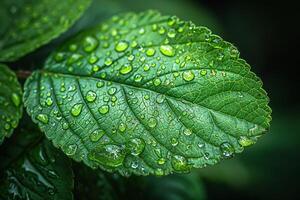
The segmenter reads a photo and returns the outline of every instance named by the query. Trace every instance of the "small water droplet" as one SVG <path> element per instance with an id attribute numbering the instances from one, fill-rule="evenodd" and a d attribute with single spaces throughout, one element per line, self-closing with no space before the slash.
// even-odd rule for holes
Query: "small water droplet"
<path id="1" fill-rule="evenodd" d="M 120 70 L 120 73 L 124 75 L 125 75 L 131 72 L 132 70 L 132 66 L 128 64 L 124 65 L 123 65 Z"/>
<path id="2" fill-rule="evenodd" d="M 134 81 L 137 82 L 141 82 L 143 78 L 144 77 L 140 74 L 136 74 L 134 78 Z"/>
<path id="3" fill-rule="evenodd" d="M 166 160 L 165 158 L 159 158 L 157 161 L 158 164 L 161 165 L 165 164 Z"/>
<path id="4" fill-rule="evenodd" d="M 164 102 L 165 98 L 165 96 L 161 94 L 159 94 L 158 96 L 157 94 L 156 101 L 156 102 L 160 104 Z"/>
<path id="5" fill-rule="evenodd" d="M 190 136 L 192 133 L 193 132 L 189 129 L 184 129 L 183 133 L 187 136 Z"/>
<path id="6" fill-rule="evenodd" d="M 188 164 L 186 159 L 182 156 L 176 155 L 172 157 L 171 161 L 172 167 L 175 169 L 173 170 L 179 171 L 188 172 L 190 168 Z"/>
<path id="7" fill-rule="evenodd" d="M 129 45 L 128 46 L 128 42 L 124 41 L 120 41 L 120 43 L 119 41 L 115 47 L 115 50 L 118 52 L 122 52 L 126 50 L 127 49 Z"/>
<path id="8" fill-rule="evenodd" d="M 65 151 L 66 155 L 71 156 L 75 155 L 75 154 L 77 150 L 77 145 L 75 144 L 70 144 L 72 145 L 68 145 L 67 149 Z"/>
<path id="9" fill-rule="evenodd" d="M 92 52 L 98 45 L 99 44 L 97 39 L 91 36 L 87 36 L 84 40 L 83 45 L 84 51 L 88 52 Z"/>
<path id="10" fill-rule="evenodd" d="M 161 53 L 166 56 L 171 57 L 173 57 L 175 54 L 175 50 L 172 46 L 168 45 L 161 45 L 160 48 Z"/>
<path id="11" fill-rule="evenodd" d="M 239 144 L 244 147 L 245 147 L 255 144 L 256 141 L 255 140 L 250 138 L 246 136 L 241 136 L 238 140 Z"/>
<path id="12" fill-rule="evenodd" d="M 96 88 L 100 88 L 104 86 L 104 82 L 103 81 L 99 81 L 100 82 L 97 82 L 96 86 L 98 87 Z"/>
<path id="13" fill-rule="evenodd" d="M 227 157 L 231 157 L 234 153 L 234 149 L 230 143 L 226 142 L 225 142 L 220 145 L 220 149 L 223 155 L 223 156 Z"/>
<path id="14" fill-rule="evenodd" d="M 138 138 L 135 138 L 131 139 L 127 145 L 127 147 L 130 151 L 131 154 L 135 156 L 136 156 L 140 155 L 143 151 L 145 147 L 145 143 L 143 139 Z"/>
<path id="15" fill-rule="evenodd" d="M 46 104 L 49 106 L 51 106 L 53 103 L 53 101 L 49 96 L 46 100 Z"/>
<path id="16" fill-rule="evenodd" d="M 158 86 L 162 83 L 161 82 L 160 78 L 156 78 L 153 80 L 153 84 L 156 86 Z"/>
<path id="17" fill-rule="evenodd" d="M 184 72 L 183 72 L 182 76 L 185 81 L 192 81 L 193 80 L 195 76 L 193 72 L 191 71 L 186 71 Z"/>
<path id="18" fill-rule="evenodd" d="M 125 132 L 125 131 L 127 127 L 125 123 L 120 123 L 119 127 L 118 127 L 120 132 Z"/>
<path id="19" fill-rule="evenodd" d="M 111 87 L 110 89 L 109 87 L 108 94 L 110 95 L 114 95 L 116 93 L 117 89 L 116 87 Z"/>
<path id="20" fill-rule="evenodd" d="M 92 92 L 91 90 L 87 92 L 86 96 L 86 100 L 89 102 L 94 102 L 96 100 L 97 96 L 97 95 L 93 90 Z"/>
<path id="21" fill-rule="evenodd" d="M 98 130 L 93 131 L 90 135 L 89 137 L 92 142 L 96 142 L 100 140 L 103 136 L 105 133 L 105 131 L 101 129 L 96 129 Z"/>
<path id="22" fill-rule="evenodd" d="M 49 121 L 48 116 L 45 114 L 38 114 L 36 118 L 36 119 L 45 124 L 47 124 Z"/>
<path id="23" fill-rule="evenodd" d="M 148 121 L 148 125 L 151 129 L 152 128 L 156 127 L 157 123 L 157 120 L 154 118 L 150 118 Z"/>
<path id="24" fill-rule="evenodd" d="M 15 93 L 12 93 L 11 98 L 11 99 L 13 103 L 16 107 L 19 107 L 21 103 L 21 99 L 19 95 Z"/>
<path id="25" fill-rule="evenodd" d="M 102 105 L 98 110 L 100 114 L 107 114 L 109 111 L 109 106 L 107 105 Z"/>
<path id="26" fill-rule="evenodd" d="M 146 50 L 146 55 L 150 57 L 155 55 L 156 50 L 154 48 L 150 48 Z"/>
<path id="27" fill-rule="evenodd" d="M 201 75 L 204 76 L 207 74 L 207 70 L 202 69 L 200 72 Z"/>
<path id="28" fill-rule="evenodd" d="M 171 138 L 171 145 L 173 146 L 177 146 L 179 142 L 178 141 L 176 138 Z"/>
<path id="29" fill-rule="evenodd" d="M 71 109 L 71 114 L 75 117 L 79 116 L 80 115 L 82 111 L 83 105 L 82 103 L 77 103 L 79 104 L 75 104 Z"/>

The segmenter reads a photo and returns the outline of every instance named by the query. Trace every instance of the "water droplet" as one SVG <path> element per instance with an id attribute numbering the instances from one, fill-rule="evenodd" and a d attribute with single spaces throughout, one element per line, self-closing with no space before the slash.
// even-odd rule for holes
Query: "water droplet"
<path id="1" fill-rule="evenodd" d="M 79 116 L 80 115 L 82 111 L 83 105 L 82 103 L 77 103 L 79 104 L 75 104 L 71 109 L 71 114 L 75 117 Z"/>
<path id="2" fill-rule="evenodd" d="M 53 103 L 53 101 L 49 96 L 46 100 L 46 104 L 49 106 L 51 106 Z"/>
<path id="3" fill-rule="evenodd" d="M 135 57 L 134 55 L 129 55 L 131 56 L 128 56 L 127 60 L 128 58 L 128 61 L 133 61 Z"/>
<path id="4" fill-rule="evenodd" d="M 106 58 L 104 63 L 106 66 L 110 66 L 113 62 L 113 60 L 112 59 L 108 57 L 109 58 Z"/>
<path id="5" fill-rule="evenodd" d="M 112 167 L 117 167 L 122 165 L 124 161 L 126 153 L 123 148 L 122 148 L 119 146 L 111 144 L 107 145 L 101 146 L 100 147 L 91 151 L 92 152 L 88 154 L 88 156 L 90 160 L 105 166 Z"/>
<path id="6" fill-rule="evenodd" d="M 124 132 L 125 131 L 127 126 L 125 125 L 127 124 L 121 123 L 120 123 L 119 127 L 118 127 L 120 132 Z"/>
<path id="7" fill-rule="evenodd" d="M 120 41 L 120 43 L 119 41 L 115 47 L 115 50 L 118 52 L 122 52 L 126 50 L 128 47 L 129 46 L 127 42 L 125 41 Z"/>
<path id="8" fill-rule="evenodd" d="M 130 73 L 132 70 L 132 66 L 127 64 L 128 65 L 123 65 L 120 70 L 120 73 L 124 75 Z"/>
<path id="9" fill-rule="evenodd" d="M 103 114 L 107 114 L 109 111 L 109 106 L 108 105 L 104 105 L 100 107 L 98 111 L 99 111 L 99 113 Z"/>
<path id="10" fill-rule="evenodd" d="M 101 129 L 96 129 L 98 130 L 93 131 L 90 135 L 89 137 L 92 142 L 96 142 L 100 140 L 103 136 L 105 133 L 105 131 Z"/>
<path id="11" fill-rule="evenodd" d="M 176 35 L 176 31 L 174 29 L 170 29 L 167 34 L 168 37 L 170 38 L 174 38 Z"/>
<path id="12" fill-rule="evenodd" d="M 202 69 L 200 72 L 201 75 L 204 76 L 207 74 L 207 70 Z"/>
<path id="13" fill-rule="evenodd" d="M 177 146 L 179 142 L 178 141 L 176 138 L 171 138 L 171 145 L 173 146 Z"/>
<path id="14" fill-rule="evenodd" d="M 172 46 L 168 45 L 161 45 L 160 48 L 161 53 L 166 56 L 173 57 L 175 55 L 175 51 Z"/>
<path id="15" fill-rule="evenodd" d="M 239 144 L 244 147 L 245 147 L 255 144 L 256 141 L 246 136 L 241 136 L 238 140 Z"/>
<path id="16" fill-rule="evenodd" d="M 195 76 L 193 72 L 191 71 L 186 71 L 184 72 L 183 72 L 182 76 L 185 81 L 192 81 L 193 80 Z"/>
<path id="17" fill-rule="evenodd" d="M 177 155 L 176 155 L 172 157 L 171 161 L 172 167 L 175 169 L 173 170 L 179 171 L 188 172 L 190 168 L 188 164 L 186 159 L 184 157 Z"/>
<path id="18" fill-rule="evenodd" d="M 184 129 L 183 133 L 187 136 L 191 135 L 192 133 L 193 132 L 189 129 Z"/>
<path id="19" fill-rule="evenodd" d="M 87 36 L 84 40 L 83 45 L 84 51 L 88 52 L 92 52 L 98 45 L 98 40 L 95 38 L 91 36 Z"/>
<path id="20" fill-rule="evenodd" d="M 233 155 L 234 151 L 234 149 L 230 143 L 226 142 L 225 142 L 220 145 L 220 149 L 223 155 L 223 156 L 227 157 L 231 157 Z"/>
<path id="21" fill-rule="evenodd" d="M 108 94 L 110 95 L 114 95 L 116 93 L 117 89 L 118 88 L 112 87 L 110 89 L 109 87 Z"/>
<path id="22" fill-rule="evenodd" d="M 94 55 L 93 55 L 89 58 L 88 62 L 91 64 L 95 64 L 98 60 L 98 57 L 97 57 Z"/>
<path id="23" fill-rule="evenodd" d="M 158 96 L 157 94 L 156 101 L 156 102 L 160 104 L 164 102 L 165 98 L 165 96 L 161 94 L 159 94 Z"/>
<path id="24" fill-rule="evenodd" d="M 162 83 L 161 82 L 160 78 L 156 78 L 153 80 L 153 84 L 156 86 L 158 86 Z"/>
<path id="25" fill-rule="evenodd" d="M 62 125 L 62 128 L 65 130 L 67 130 L 69 127 L 68 123 L 64 122 Z"/>
<path id="26" fill-rule="evenodd" d="M 127 147 L 130 151 L 131 154 L 135 156 L 136 156 L 140 155 L 143 151 L 145 147 L 145 143 L 143 139 L 138 138 L 135 138 L 131 139 L 127 145 Z"/>
<path id="27" fill-rule="evenodd" d="M 75 154 L 77 150 L 77 145 L 75 144 L 70 144 L 72 145 L 68 145 L 67 149 L 65 151 L 66 155 L 71 156 L 75 155 Z"/>
<path id="28" fill-rule="evenodd" d="M 70 46 L 69 44 L 69 50 L 73 52 L 75 52 L 78 48 L 79 47 L 75 44 L 71 44 Z"/>
<path id="29" fill-rule="evenodd" d="M 60 52 L 59 52 L 55 54 L 54 58 L 56 62 L 61 62 L 64 58 L 64 54 Z"/>
<path id="30" fill-rule="evenodd" d="M 146 55 L 150 57 L 154 55 L 155 55 L 156 50 L 154 48 L 150 48 L 146 50 Z"/>
<path id="31" fill-rule="evenodd" d="M 157 120 L 154 118 L 150 118 L 148 121 L 148 125 L 151 129 L 152 128 L 156 127 L 157 123 Z"/>
<path id="32" fill-rule="evenodd" d="M 36 119 L 45 124 L 47 124 L 49 121 L 48 116 L 45 114 L 38 114 L 36 118 Z"/>
<path id="33" fill-rule="evenodd" d="M 156 176 L 163 176 L 164 175 L 164 171 L 160 168 L 155 169 L 155 172 L 154 172 Z"/>
<path id="34" fill-rule="evenodd" d="M 161 158 L 160 157 L 157 161 L 158 164 L 161 165 L 165 164 L 166 160 L 167 159 Z"/>
<path id="35" fill-rule="evenodd" d="M 141 82 L 143 78 L 144 77 L 140 74 L 136 74 L 134 78 L 134 81 L 137 82 Z"/>
<path id="36" fill-rule="evenodd" d="M 86 96 L 86 100 L 89 102 L 94 102 L 96 100 L 97 96 L 97 95 L 93 90 L 92 92 L 91 90 L 87 92 Z"/>
<path id="37" fill-rule="evenodd" d="M 11 98 L 11 99 L 13 103 L 16 107 L 19 107 L 21 103 L 21 99 L 19 95 L 15 93 L 12 93 Z"/>
<path id="38" fill-rule="evenodd" d="M 99 81 L 100 82 L 97 82 L 96 86 L 98 87 L 96 88 L 100 88 L 104 86 L 104 82 L 103 81 Z"/>

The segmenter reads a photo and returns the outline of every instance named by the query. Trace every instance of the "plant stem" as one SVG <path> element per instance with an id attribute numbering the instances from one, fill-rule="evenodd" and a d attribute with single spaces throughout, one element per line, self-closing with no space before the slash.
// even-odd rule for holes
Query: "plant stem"
<path id="1" fill-rule="evenodd" d="M 31 71 L 23 70 L 18 70 L 16 73 L 18 78 L 22 79 L 26 79 L 30 76 L 32 72 Z"/>

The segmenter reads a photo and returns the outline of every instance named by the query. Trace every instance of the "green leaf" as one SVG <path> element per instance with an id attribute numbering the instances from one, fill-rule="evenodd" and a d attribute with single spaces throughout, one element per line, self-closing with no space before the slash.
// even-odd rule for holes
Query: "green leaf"
<path id="1" fill-rule="evenodd" d="M 30 52 L 47 43 L 67 30 L 83 13 L 90 3 L 90 0 L 69 0 L 65 1 L 53 0 L 49 1 L 23 0 L 2 0 L 0 3 L 0 9 L 1 17 L 0 24 L 1 28 L 0 35 L 0 61 L 14 61 Z"/>
<path id="2" fill-rule="evenodd" d="M 13 72 L 6 66 L 2 64 L 0 64 L 0 143 L 1 145 L 5 137 L 9 137 L 12 133 L 14 128 L 16 128 L 21 117 L 23 108 L 21 100 L 22 96 L 22 92 L 21 87 L 14 72 Z"/>
<path id="3" fill-rule="evenodd" d="M 0 166 L 0 199 L 29 199 L 33 200 L 54 199 L 73 199 L 72 191 L 73 187 L 73 174 L 70 161 L 67 157 L 54 147 L 39 133 L 35 130 L 22 130 L 16 134 L 0 148 L 0 157 L 1 161 Z"/>
<path id="4" fill-rule="evenodd" d="M 240 58 L 237 48 L 213 34 L 206 27 L 198 27 L 189 22 L 181 21 L 175 17 L 163 16 L 153 10 L 145 13 L 135 14 L 131 13 L 114 17 L 98 27 L 84 32 L 63 46 L 48 59 L 44 69 L 33 74 L 26 83 L 24 98 L 28 113 L 52 141 L 69 156 L 77 161 L 81 161 L 93 168 L 99 167 L 109 171 L 117 171 L 126 175 L 132 173 L 144 175 L 150 174 L 165 175 L 174 172 L 187 172 L 191 167 L 199 168 L 215 164 L 224 158 L 230 157 L 235 153 L 240 153 L 245 147 L 254 143 L 269 127 L 271 109 L 267 105 L 269 100 L 259 78 L 250 71 L 250 66 Z"/>

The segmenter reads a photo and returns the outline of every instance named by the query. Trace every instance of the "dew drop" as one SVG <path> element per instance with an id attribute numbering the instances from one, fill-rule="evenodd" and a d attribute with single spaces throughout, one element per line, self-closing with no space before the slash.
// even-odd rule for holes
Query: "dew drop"
<path id="1" fill-rule="evenodd" d="M 92 52 L 98 45 L 98 40 L 91 36 L 87 36 L 84 40 L 83 45 L 84 51 L 88 52 Z"/>
<path id="2" fill-rule="evenodd" d="M 53 103 L 53 101 L 49 96 L 46 100 L 46 104 L 49 106 L 51 106 Z"/>
<path id="3" fill-rule="evenodd" d="M 79 104 L 75 104 L 71 109 L 71 114 L 75 117 L 79 116 L 80 115 L 82 111 L 83 105 L 82 103 L 77 103 Z"/>
<path id="4" fill-rule="evenodd" d="M 103 136 L 105 133 L 105 131 L 101 129 L 96 129 L 98 130 L 93 131 L 90 135 L 89 137 L 92 142 L 96 142 L 100 140 Z"/>
<path id="5" fill-rule="evenodd" d="M 109 106 L 107 105 L 102 105 L 98 110 L 100 114 L 107 114 L 109 111 Z"/>
<path id="6" fill-rule="evenodd" d="M 38 114 L 36 118 L 36 119 L 45 124 L 47 124 L 49 121 L 48 116 L 45 114 Z"/>
<path id="7" fill-rule="evenodd" d="M 129 46 L 127 42 L 125 41 L 120 41 L 120 43 L 119 41 L 115 47 L 115 50 L 118 52 L 122 52 L 126 50 L 128 47 Z"/>
<path id="8" fill-rule="evenodd" d="M 190 168 L 188 165 L 187 161 L 184 157 L 177 155 L 176 155 L 172 157 L 171 162 L 172 166 L 174 170 L 179 171 L 188 172 Z"/>
<path id="9" fill-rule="evenodd" d="M 124 75 L 125 75 L 131 72 L 132 70 L 132 66 L 130 65 L 123 65 L 120 70 L 120 73 Z"/>
<path id="10" fill-rule="evenodd" d="M 143 139 L 138 138 L 135 138 L 131 139 L 127 145 L 127 147 L 132 155 L 136 156 L 140 155 L 143 151 L 145 147 L 145 143 Z"/>
<path id="11" fill-rule="evenodd" d="M 238 143 L 242 146 L 245 147 L 255 144 L 256 141 L 246 136 L 242 136 L 238 139 Z"/>
<path id="12" fill-rule="evenodd" d="M 178 141 L 176 138 L 171 138 L 171 145 L 173 146 L 177 146 L 179 142 Z"/>
<path id="13" fill-rule="evenodd" d="M 184 72 L 183 72 L 182 76 L 185 81 L 192 81 L 193 80 L 195 76 L 193 72 L 191 71 L 186 71 Z"/>
<path id="14" fill-rule="evenodd" d="M 157 78 L 153 80 L 153 84 L 156 86 L 158 86 L 162 83 L 161 82 L 160 78 Z"/>
<path id="15" fill-rule="evenodd" d="M 200 72 L 201 75 L 204 76 L 207 74 L 207 70 L 203 70 L 203 68 Z"/>
<path id="16" fill-rule="evenodd" d="M 118 127 L 120 132 L 125 132 L 125 131 L 127 127 L 125 123 L 120 123 L 119 127 Z"/>
<path id="17" fill-rule="evenodd" d="M 183 133 L 187 136 L 190 136 L 192 133 L 193 132 L 189 129 L 184 129 Z"/>
<path id="18" fill-rule="evenodd" d="M 71 156 L 75 155 L 75 154 L 77 150 L 77 145 L 75 144 L 70 144 L 72 145 L 68 145 L 67 149 L 65 151 L 66 155 Z"/>
<path id="19" fill-rule="evenodd" d="M 220 145 L 220 149 L 223 155 L 223 156 L 227 157 L 231 157 L 232 156 L 234 152 L 234 147 L 233 149 L 232 145 L 227 142 L 225 142 Z"/>
<path id="20" fill-rule="evenodd" d="M 117 89 L 116 87 L 111 87 L 110 89 L 109 87 L 108 94 L 110 95 L 114 95 L 116 93 Z"/>
<path id="21" fill-rule="evenodd" d="M 140 74 L 136 74 L 134 78 L 134 81 L 137 82 L 141 82 L 143 78 L 144 77 Z"/>
<path id="22" fill-rule="evenodd" d="M 166 56 L 171 57 L 173 57 L 175 55 L 175 51 L 172 46 L 168 45 L 161 45 L 160 48 L 161 53 Z"/>
<path id="23" fill-rule="evenodd" d="M 104 82 L 103 81 L 99 81 L 100 82 L 97 82 L 96 86 L 98 87 L 96 88 L 100 88 L 104 86 Z"/>
<path id="24" fill-rule="evenodd" d="M 157 94 L 156 101 L 156 102 L 160 104 L 164 102 L 165 98 L 165 96 L 161 94 L 159 94 L 158 96 Z"/>
<path id="25" fill-rule="evenodd" d="M 91 90 L 87 92 L 86 97 L 85 97 L 88 102 L 94 102 L 96 99 L 97 98 L 97 94 L 93 91 L 91 91 Z"/>
<path id="26" fill-rule="evenodd" d="M 158 164 L 161 165 L 165 164 L 166 160 L 165 158 L 159 158 L 157 161 Z"/>
<path id="27" fill-rule="evenodd" d="M 146 55 L 150 57 L 155 55 L 156 50 L 154 48 L 150 48 L 146 50 Z"/>
<path id="28" fill-rule="evenodd" d="M 106 58 L 104 63 L 106 66 L 110 66 L 113 62 L 113 60 L 112 59 L 108 57 L 109 58 Z"/>
<path id="29" fill-rule="evenodd" d="M 157 123 L 157 120 L 154 118 L 150 118 L 148 121 L 148 125 L 151 129 L 152 128 L 156 127 Z"/>
<path id="30" fill-rule="evenodd" d="M 112 167 L 117 167 L 122 165 L 124 161 L 126 153 L 123 148 L 122 148 L 119 146 L 111 144 L 109 144 L 107 145 L 101 146 L 98 148 L 91 151 L 88 155 L 88 157 L 90 160 L 105 166 Z"/>

